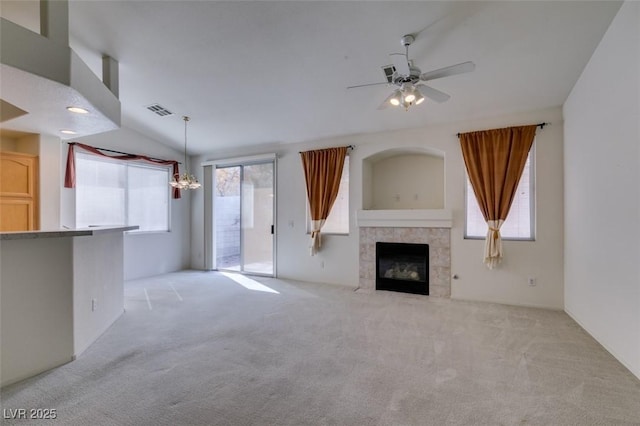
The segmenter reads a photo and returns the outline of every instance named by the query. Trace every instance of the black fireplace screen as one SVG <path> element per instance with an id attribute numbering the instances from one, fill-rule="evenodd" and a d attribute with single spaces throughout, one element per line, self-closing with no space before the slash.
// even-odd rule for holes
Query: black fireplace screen
<path id="1" fill-rule="evenodd" d="M 376 242 L 376 289 L 429 295 L 429 291 L 428 244 L 391 243 Z"/>

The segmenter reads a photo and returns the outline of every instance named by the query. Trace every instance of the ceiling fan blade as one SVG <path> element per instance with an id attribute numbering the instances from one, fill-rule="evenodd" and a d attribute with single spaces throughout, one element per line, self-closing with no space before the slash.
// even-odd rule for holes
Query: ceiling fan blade
<path id="1" fill-rule="evenodd" d="M 362 87 L 373 86 L 377 85 L 390 84 L 387 82 L 382 82 L 378 83 L 372 83 L 359 85 L 349 86 L 348 85 L 347 89 L 359 88 Z"/>
<path id="2" fill-rule="evenodd" d="M 454 75 L 470 72 L 475 70 L 475 64 L 470 61 L 454 65 L 431 71 L 424 73 L 420 75 L 420 80 L 425 81 L 431 80 Z"/>
<path id="3" fill-rule="evenodd" d="M 422 84 L 418 84 L 419 85 L 415 86 L 420 92 L 424 96 L 435 101 L 435 102 L 442 103 L 446 101 L 450 98 L 450 95 L 440 91 L 428 86 Z"/>
<path id="4" fill-rule="evenodd" d="M 405 76 L 410 76 L 410 70 L 406 54 L 396 53 L 390 54 L 393 66 L 398 74 Z"/>

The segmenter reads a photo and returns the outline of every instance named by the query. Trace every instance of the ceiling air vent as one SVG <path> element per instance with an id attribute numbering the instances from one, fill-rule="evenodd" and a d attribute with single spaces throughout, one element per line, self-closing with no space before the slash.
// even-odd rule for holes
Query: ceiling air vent
<path id="1" fill-rule="evenodd" d="M 167 116 L 173 115 L 173 113 L 164 107 L 156 103 L 148 106 L 146 108 L 152 112 L 162 117 Z"/>
<path id="2" fill-rule="evenodd" d="M 395 69 L 393 66 L 393 65 L 382 66 L 382 68 L 388 83 L 392 83 L 392 77 L 395 71 Z"/>

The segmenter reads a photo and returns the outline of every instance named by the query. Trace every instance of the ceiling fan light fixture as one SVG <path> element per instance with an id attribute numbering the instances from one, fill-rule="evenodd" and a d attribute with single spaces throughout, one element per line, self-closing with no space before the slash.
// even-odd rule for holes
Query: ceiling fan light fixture
<path id="1" fill-rule="evenodd" d="M 407 82 L 409 83 L 404 83 L 401 88 L 403 95 L 403 99 L 404 103 L 412 104 L 415 100 L 416 98 L 416 91 L 412 83 Z"/>
<path id="2" fill-rule="evenodd" d="M 401 103 L 402 98 L 402 94 L 400 90 L 396 90 L 393 95 L 389 100 L 390 103 L 394 106 L 399 106 Z"/>
<path id="3" fill-rule="evenodd" d="M 407 103 L 412 103 L 416 98 L 415 94 L 412 92 L 410 92 L 405 94 L 404 101 Z"/>
<path id="4" fill-rule="evenodd" d="M 424 102 L 429 92 L 428 93 L 429 88 L 423 84 L 419 84 L 415 86 L 415 90 L 417 97 L 415 103 L 417 105 L 419 105 Z"/>

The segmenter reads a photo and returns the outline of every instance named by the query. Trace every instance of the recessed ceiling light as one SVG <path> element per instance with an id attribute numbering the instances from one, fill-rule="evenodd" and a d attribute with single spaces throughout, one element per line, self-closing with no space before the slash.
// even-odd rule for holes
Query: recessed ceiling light
<path id="1" fill-rule="evenodd" d="M 72 130 L 63 129 L 65 130 L 60 130 L 61 133 L 65 134 L 74 135 L 78 133 Z"/>
<path id="2" fill-rule="evenodd" d="M 79 107 L 74 106 L 70 106 L 66 108 L 71 112 L 77 113 L 80 114 L 86 114 L 90 112 L 86 109 Z"/>

